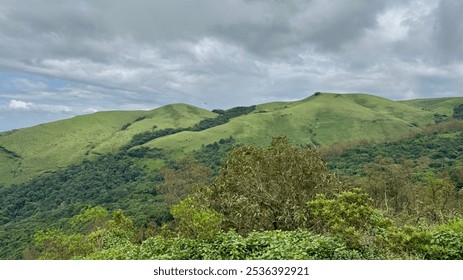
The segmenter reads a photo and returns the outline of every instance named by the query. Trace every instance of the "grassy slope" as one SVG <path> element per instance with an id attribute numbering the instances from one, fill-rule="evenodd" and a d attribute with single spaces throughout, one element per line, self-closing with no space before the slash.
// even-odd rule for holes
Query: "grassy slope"
<path id="1" fill-rule="evenodd" d="M 295 144 L 308 144 L 314 141 L 321 144 L 329 144 L 346 140 L 366 139 L 381 139 L 392 138 L 417 129 L 414 125 L 422 126 L 433 122 L 433 113 L 397 102 L 374 96 L 362 94 L 324 94 L 295 102 L 262 104 L 251 114 L 232 119 L 229 123 L 200 132 L 184 132 L 154 140 L 144 145 L 151 148 L 158 147 L 179 153 L 188 152 L 197 149 L 202 145 L 232 136 L 240 142 L 258 145 L 267 145 L 273 136 L 284 135 L 289 136 Z"/>
<path id="2" fill-rule="evenodd" d="M 421 99 L 401 101 L 399 102 L 407 105 L 416 107 L 427 111 L 431 111 L 435 113 L 445 114 L 449 116 L 453 115 L 453 109 L 456 105 L 463 104 L 463 97 L 453 97 L 451 98 L 437 98 Z"/>
<path id="3" fill-rule="evenodd" d="M 143 131 L 151 130 L 155 124 L 160 129 L 167 127 L 180 127 L 187 126 L 207 117 L 214 117 L 214 113 L 185 104 L 173 104 L 150 111 L 124 111 L 102 112 L 89 115 L 79 116 L 71 119 L 44 124 L 19 130 L 13 133 L 0 136 L 0 145 L 17 154 L 21 158 L 4 160 L 6 155 L 0 154 L 0 184 L 8 185 L 12 183 L 22 182 L 45 172 L 77 162 L 95 153 L 103 153 L 116 150 L 121 146 L 129 142 L 132 136 Z M 128 123 L 133 123 L 126 130 L 121 131 L 122 126 Z M 146 117 L 142 121 L 134 122 L 139 117 Z M 11 168 L 14 164 L 18 168 Z"/>
<path id="4" fill-rule="evenodd" d="M 229 123 L 198 132 L 183 132 L 153 140 L 145 145 L 151 148 L 155 147 L 165 149 L 178 156 L 198 149 L 203 145 L 231 136 L 242 143 L 258 145 L 268 145 L 272 137 L 280 135 L 288 135 L 295 144 L 303 144 L 318 143 L 324 145 L 348 140 L 369 139 L 381 140 L 398 136 L 433 122 L 435 112 L 450 114 L 454 106 L 463 102 L 463 98 L 424 99 L 398 102 L 366 94 L 332 94 L 324 93 L 294 102 L 277 102 L 258 105 L 253 113 L 232 119 Z M 7 185 L 27 180 L 42 173 L 77 162 L 93 155 L 117 151 L 122 146 L 128 143 L 135 134 L 155 129 L 189 127 L 203 119 L 215 117 L 215 113 L 185 104 L 173 104 L 150 111 L 103 112 L 89 115 L 80 116 L 70 119 L 19 130 L 11 134 L 0 135 L 0 145 L 20 156 L 20 158 L 12 158 L 0 151 L 0 184 Z M 131 124 L 124 130 L 120 129 L 127 124 Z M 140 117 L 146 117 L 136 122 Z"/>
<path id="5" fill-rule="evenodd" d="M 10 178 L 10 177 L 15 175 L 16 170 L 18 170 L 19 166 L 19 159 L 17 159 L 13 158 L 0 151 L 0 178 Z"/>
<path id="6" fill-rule="evenodd" d="M 143 120 L 134 123 L 125 130 L 115 132 L 110 139 L 102 143 L 93 150 L 93 152 L 102 153 L 113 152 L 129 142 L 135 134 L 147 131 L 158 130 L 168 128 L 185 128 L 193 125 L 206 118 L 213 118 L 218 115 L 211 112 L 200 108 L 185 104 L 172 104 L 174 105 L 169 105 L 150 111 Z"/>

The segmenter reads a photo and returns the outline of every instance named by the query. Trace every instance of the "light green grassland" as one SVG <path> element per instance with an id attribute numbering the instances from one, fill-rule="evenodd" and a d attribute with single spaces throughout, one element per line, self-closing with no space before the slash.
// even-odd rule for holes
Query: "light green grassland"
<path id="1" fill-rule="evenodd" d="M 362 94 L 344 95 L 327 93 L 315 96 L 300 101 L 283 103 L 283 102 L 258 105 L 253 113 L 232 119 L 229 123 L 198 132 L 183 132 L 153 140 L 144 146 L 151 148 L 162 148 L 179 155 L 199 149 L 202 145 L 232 136 L 242 143 L 262 146 L 270 143 L 272 137 L 280 135 L 287 135 L 294 144 L 331 144 L 337 142 L 365 139 L 382 140 L 399 136 L 411 131 L 415 131 L 420 127 L 433 122 L 433 113 L 386 99 L 374 96 Z"/>
<path id="2" fill-rule="evenodd" d="M 399 102 L 407 105 L 412 106 L 428 111 L 432 111 L 434 113 L 445 114 L 450 117 L 453 113 L 453 109 L 455 106 L 463 103 L 463 97 L 452 97 L 450 98 L 436 98 L 420 99 L 401 101 Z"/>
<path id="3" fill-rule="evenodd" d="M 82 159 L 86 153 L 100 143 L 105 141 L 125 123 L 133 120 L 145 112 L 139 111 L 137 112 L 105 112 L 79 116 L 69 119 L 40 125 L 29 128 L 21 129 L 13 133 L 6 135 L 0 137 L 0 145 L 15 153 L 20 156 L 19 163 L 21 169 L 10 177 L 11 182 L 20 181 L 31 178 L 46 171 L 69 165 Z M 0 168 L 6 168 L 6 164 L 2 161 Z M 4 182 L 4 176 L 1 183 Z"/>
<path id="4" fill-rule="evenodd" d="M 434 113 L 451 115 L 454 106 L 463 102 L 463 98 L 424 99 L 407 101 L 394 101 L 368 94 L 344 94 L 322 93 L 296 102 L 276 102 L 258 105 L 252 113 L 231 119 L 228 123 L 197 132 L 185 131 L 159 138 L 144 144 L 148 148 L 162 148 L 171 155 L 181 157 L 208 144 L 231 136 L 241 143 L 261 146 L 268 145 L 274 136 L 287 135 L 293 144 L 306 145 L 325 145 L 339 142 L 365 139 L 378 140 L 391 139 L 418 129 L 434 122 Z M 168 128 L 185 128 L 190 127 L 204 119 L 217 117 L 215 113 L 186 104 L 174 104 L 148 111 L 122 111 L 102 112 L 18 130 L 12 133 L 4 133 L 0 135 L 0 145 L 17 154 L 19 158 L 11 158 L 4 152 L 0 152 L 0 184 L 7 185 L 26 181 L 38 175 L 55 170 L 97 155 L 115 152 L 128 143 L 135 134 Z M 147 160 L 141 163 L 151 170 L 161 166 L 161 162 Z"/>
<path id="5" fill-rule="evenodd" d="M 130 142 L 130 141 L 134 135 L 142 132 L 159 130 L 169 128 L 186 128 L 194 125 L 204 119 L 209 118 L 214 118 L 217 114 L 211 112 L 200 108 L 185 104 L 172 104 L 150 111 L 143 120 L 134 123 L 124 130 L 117 131 L 108 140 L 103 142 L 94 149 L 93 152 L 103 154 L 101 153 L 115 152 L 121 147 Z"/>
<path id="6" fill-rule="evenodd" d="M 12 164 L 11 160 L 0 160 L 0 184 L 7 185 L 24 181 L 46 172 L 78 162 L 95 154 L 111 152 L 115 151 L 130 141 L 133 135 L 148 130 L 152 130 L 154 124 L 160 129 L 170 127 L 186 127 L 208 117 L 215 117 L 214 113 L 185 104 L 176 104 L 163 107 L 150 111 L 111 111 L 79 116 L 69 119 L 40 125 L 29 128 L 21 129 L 13 133 L 0 136 L 0 145 L 20 156 L 16 161 L 18 168 L 11 168 Z M 121 131 L 122 127 L 128 123 L 133 123 L 125 130 Z M 136 119 L 143 117 L 146 118 L 134 123 Z"/>

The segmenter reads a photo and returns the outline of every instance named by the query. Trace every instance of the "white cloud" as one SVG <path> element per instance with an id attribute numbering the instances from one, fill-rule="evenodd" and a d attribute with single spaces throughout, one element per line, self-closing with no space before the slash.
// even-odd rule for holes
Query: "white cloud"
<path id="1" fill-rule="evenodd" d="M 13 110 L 27 110 L 42 111 L 54 113 L 70 113 L 73 111 L 67 106 L 62 105 L 40 104 L 36 104 L 32 102 L 27 102 L 19 100 L 11 99 L 7 107 L 8 109 Z"/>
<path id="2" fill-rule="evenodd" d="M 30 102 L 26 102 L 19 100 L 13 100 L 15 99 L 11 100 L 8 106 L 9 109 L 16 110 L 28 110 L 35 106 L 34 105 L 34 104 Z"/>

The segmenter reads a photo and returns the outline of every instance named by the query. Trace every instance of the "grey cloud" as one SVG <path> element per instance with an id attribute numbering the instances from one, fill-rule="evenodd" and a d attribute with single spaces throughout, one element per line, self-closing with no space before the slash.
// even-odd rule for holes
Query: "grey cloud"
<path id="1" fill-rule="evenodd" d="M 150 108 L 170 103 L 183 102 L 211 109 L 253 104 L 270 101 L 300 99 L 316 91 L 367 92 L 395 99 L 439 96 L 446 94 L 456 96 L 461 85 L 463 41 L 461 13 L 463 5 L 458 1 L 418 0 L 356 0 L 286 0 L 243 0 L 153 1 L 149 0 L 127 1 L 120 0 L 78 1 L 26 0 L 22 1 L 0 0 L 0 71 L 28 73 L 36 78 L 18 79 L 8 88 L 0 83 L 0 97 L 6 105 L 12 99 L 30 103 L 68 106 L 74 114 L 94 110 Z M 53 87 L 50 79 L 62 80 L 66 86 Z"/>
<path id="2" fill-rule="evenodd" d="M 120 0 L 114 1 L 47 1 L 22 1 L 13 5 L 13 1 L 5 1 L 13 7 L 6 13 L 8 18 L 1 30 L 11 38 L 19 36 L 24 40 L 25 35 L 37 44 L 56 56 L 91 55 L 94 50 L 85 43 L 94 40 L 112 40 L 117 37 L 131 37 L 142 42 L 153 44 L 171 40 L 194 40 L 206 36 L 216 36 L 229 39 L 258 54 L 275 52 L 295 45 L 308 43 L 316 45 L 321 49 L 336 50 L 345 42 L 354 40 L 361 36 L 364 29 L 374 25 L 376 15 L 382 11 L 387 1 L 360 0 L 356 1 L 241 1 L 226 0 L 222 1 L 182 1 L 178 0 L 164 1 L 141 1 L 129 2 Z M 98 53 L 93 58 L 99 58 Z"/>
<path id="3" fill-rule="evenodd" d="M 459 0 L 441 0 L 437 9 L 435 28 L 436 33 L 435 39 L 439 50 L 439 54 L 441 58 L 448 62 L 461 61 L 463 58 L 463 23 L 462 19 L 463 11 L 463 2 Z"/>
<path id="4" fill-rule="evenodd" d="M 315 47 L 320 51 L 339 51 L 346 43 L 358 41 L 364 34 L 367 29 L 372 28 L 377 24 L 376 18 L 381 12 L 398 1 L 370 1 L 366 0 L 356 1 L 343 1 L 279 1 L 275 4 L 271 1 L 265 3 L 271 3 L 273 8 L 268 10 L 265 16 L 256 16 L 257 20 L 241 22 L 229 25 L 215 27 L 217 36 L 228 38 L 244 46 L 257 54 L 278 54 L 298 46 L 309 47 Z"/>

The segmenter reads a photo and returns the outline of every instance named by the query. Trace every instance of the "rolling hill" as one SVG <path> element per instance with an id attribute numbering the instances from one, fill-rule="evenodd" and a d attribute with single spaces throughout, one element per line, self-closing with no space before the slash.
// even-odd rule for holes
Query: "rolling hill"
<path id="1" fill-rule="evenodd" d="M 448 98 L 395 101 L 367 94 L 345 94 L 317 93 L 305 99 L 293 102 L 278 102 L 257 105 L 252 112 L 232 117 L 226 121 L 200 129 L 191 129 L 202 121 L 221 117 L 217 111 L 212 112 L 186 104 L 173 104 L 149 111 L 121 111 L 101 112 L 0 134 L 0 184 L 6 186 L 27 181 L 39 175 L 104 154 L 114 153 L 130 143 L 135 135 L 145 132 L 160 132 L 167 129 L 176 129 L 169 133 L 129 148 L 161 149 L 173 156 L 181 156 L 199 149 L 204 145 L 232 136 L 240 143 L 262 146 L 267 145 L 273 136 L 286 135 L 297 145 L 326 145 L 344 141 L 366 139 L 381 140 L 394 138 L 435 122 L 435 113 L 450 115 L 454 106 L 463 102 L 463 98 Z"/>
<path id="2" fill-rule="evenodd" d="M 286 135 L 296 144 L 304 145 L 308 144 L 325 145 L 345 141 L 365 139 L 379 140 L 396 137 L 411 131 L 416 131 L 418 128 L 434 122 L 434 111 L 425 111 L 417 107 L 370 95 L 362 94 L 331 94 L 323 93 L 295 102 L 283 102 L 258 105 L 252 113 L 232 119 L 229 123 L 198 132 L 187 131 L 157 139 L 145 144 L 149 148 L 160 148 L 179 153 L 190 152 L 199 148 L 204 144 L 216 141 L 231 136 L 242 143 L 262 146 L 268 144 L 273 136 Z M 448 111 L 448 104 L 442 106 Z"/>
<path id="3" fill-rule="evenodd" d="M 119 111 L 103 112 L 87 115 L 78 116 L 74 118 L 40 125 L 15 131 L 11 133 L 4 133 L 0 135 L 0 159 L 0 184 L 8 185 L 25 181 L 43 173 L 81 161 L 86 158 L 91 158 L 96 155 L 113 152 L 129 142 L 135 134 L 155 129 L 187 127 L 203 119 L 213 117 L 217 114 L 196 107 L 184 104 L 173 104 L 149 111 Z"/>
<path id="4" fill-rule="evenodd" d="M 452 98 L 436 98 L 420 99 L 400 101 L 400 103 L 419 108 L 423 110 L 430 111 L 434 113 L 445 114 L 449 116 L 453 113 L 452 111 L 455 106 L 462 103 L 462 97 L 454 97 Z"/>

